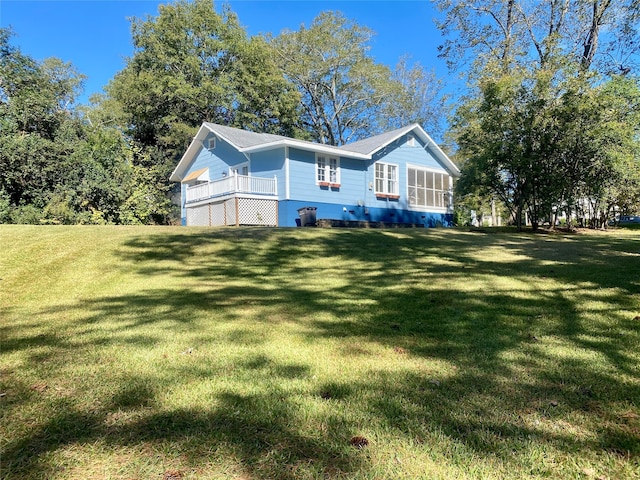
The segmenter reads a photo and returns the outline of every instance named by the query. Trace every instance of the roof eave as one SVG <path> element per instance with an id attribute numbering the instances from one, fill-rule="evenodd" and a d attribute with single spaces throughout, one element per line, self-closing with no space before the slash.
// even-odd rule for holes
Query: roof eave
<path id="1" fill-rule="evenodd" d="M 178 163 L 176 167 L 169 178 L 170 181 L 177 182 L 181 182 L 184 176 L 185 171 L 190 163 L 203 145 L 201 144 L 208 134 L 208 132 L 214 132 L 206 123 L 201 126 Z"/>
<path id="2" fill-rule="evenodd" d="M 460 171 L 456 165 L 432 138 L 417 124 L 419 134 L 422 136 L 422 140 L 426 143 L 428 148 L 432 148 L 438 159 L 442 162 L 453 177 L 460 177 Z"/>
<path id="3" fill-rule="evenodd" d="M 406 127 L 398 132 L 398 134 L 393 137 L 389 140 L 380 145 L 369 153 L 370 156 L 372 156 L 390 144 L 394 142 L 411 131 L 416 127 L 421 128 L 418 124 L 414 124 Z"/>
<path id="4" fill-rule="evenodd" d="M 255 153 L 281 147 L 292 147 L 320 153 L 325 153 L 343 157 L 367 160 L 371 159 L 371 155 L 345 150 L 333 146 L 318 144 L 313 144 L 305 142 L 297 141 L 293 139 L 283 139 L 281 140 L 275 141 L 241 149 L 237 149 L 242 153 Z"/>

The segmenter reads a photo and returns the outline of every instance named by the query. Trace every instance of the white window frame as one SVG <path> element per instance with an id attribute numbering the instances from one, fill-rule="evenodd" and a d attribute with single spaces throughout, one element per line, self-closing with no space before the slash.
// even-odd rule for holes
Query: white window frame
<path id="1" fill-rule="evenodd" d="M 331 156 L 318 154 L 316 155 L 315 170 L 315 181 L 317 185 L 325 186 L 338 187 L 340 186 L 340 158 Z"/>
<path id="2" fill-rule="evenodd" d="M 216 137 L 211 137 L 207 139 L 206 143 L 206 147 L 208 150 L 212 150 L 216 148 Z"/>
<path id="3" fill-rule="evenodd" d="M 408 205 L 410 209 L 430 209 L 438 211 L 445 211 L 449 209 L 451 201 L 451 185 L 452 179 L 449 173 L 445 171 L 432 169 L 415 165 L 407 165 L 407 193 Z M 424 173 L 425 184 L 421 186 L 410 184 L 413 180 L 411 170 L 415 170 L 420 173 Z M 441 175 L 442 184 L 440 189 L 436 189 L 436 180 L 435 175 Z M 431 175 L 431 187 L 428 186 L 428 181 L 426 175 Z M 425 200 L 419 203 L 420 198 Z M 422 191 L 421 195 L 418 190 Z"/>
<path id="4" fill-rule="evenodd" d="M 400 193 L 399 188 L 399 168 L 398 164 L 383 162 L 374 162 L 374 192 L 376 196 L 399 197 Z M 379 166 L 382 167 L 382 176 L 379 176 Z M 395 175 L 391 175 L 393 171 Z"/>
<path id="5" fill-rule="evenodd" d="M 411 133 L 410 133 L 408 134 L 407 135 L 407 143 L 406 141 L 407 146 L 411 147 L 415 147 L 416 145 L 416 140 L 415 136 Z"/>

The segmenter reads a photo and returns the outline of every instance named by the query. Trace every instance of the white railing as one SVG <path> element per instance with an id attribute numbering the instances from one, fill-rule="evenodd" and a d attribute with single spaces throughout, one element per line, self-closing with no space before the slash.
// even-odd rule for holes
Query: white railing
<path id="1" fill-rule="evenodd" d="M 187 187 L 186 194 L 186 202 L 191 202 L 224 195 L 237 193 L 241 193 L 263 195 L 277 195 L 277 184 L 276 177 L 272 178 L 266 178 L 241 175 L 234 174 L 228 177 L 202 184 Z"/>

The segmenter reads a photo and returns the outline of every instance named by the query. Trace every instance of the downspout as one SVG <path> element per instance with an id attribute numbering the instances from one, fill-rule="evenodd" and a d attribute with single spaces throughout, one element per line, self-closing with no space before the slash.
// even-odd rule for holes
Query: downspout
<path id="1" fill-rule="evenodd" d="M 285 200 L 290 200 L 290 192 L 289 169 L 289 147 L 285 145 L 285 173 L 284 171 L 285 177 Z"/>
<path id="2" fill-rule="evenodd" d="M 251 172 L 251 155 L 245 152 L 242 152 L 245 157 L 246 157 L 248 165 L 248 174 L 252 173 Z"/>

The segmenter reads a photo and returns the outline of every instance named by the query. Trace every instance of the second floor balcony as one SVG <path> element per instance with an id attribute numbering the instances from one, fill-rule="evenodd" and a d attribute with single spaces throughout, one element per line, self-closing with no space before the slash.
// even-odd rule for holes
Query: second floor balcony
<path id="1" fill-rule="evenodd" d="M 236 194 L 247 194 L 265 196 L 277 196 L 277 181 L 276 177 L 270 178 L 257 177 L 234 174 L 224 178 L 194 185 L 188 186 L 186 190 L 186 203 L 201 201 L 210 198 Z"/>

